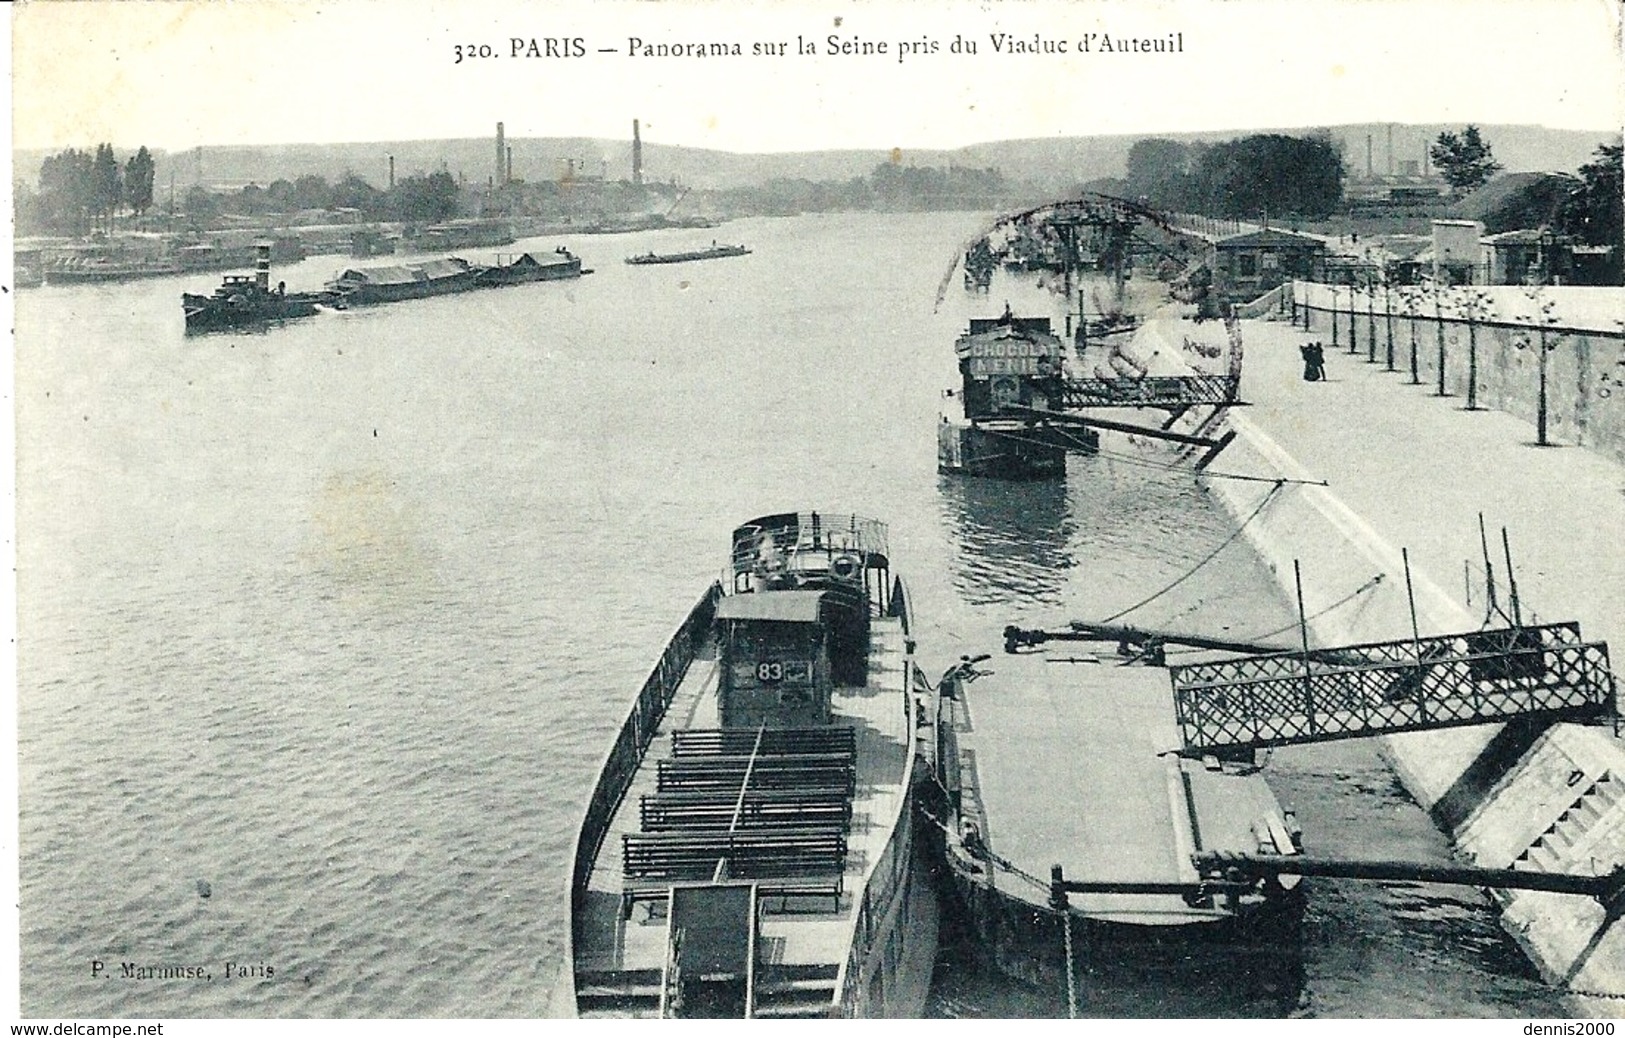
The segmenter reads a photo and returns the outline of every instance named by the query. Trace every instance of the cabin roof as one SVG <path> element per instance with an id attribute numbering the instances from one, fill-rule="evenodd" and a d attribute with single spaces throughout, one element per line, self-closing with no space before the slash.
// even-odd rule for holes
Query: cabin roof
<path id="1" fill-rule="evenodd" d="M 456 258 L 447 258 L 428 261 L 418 265 L 418 269 L 431 278 L 448 276 L 462 273 L 468 270 L 468 263 Z"/>
<path id="2" fill-rule="evenodd" d="M 413 271 L 406 266 L 385 266 L 381 267 L 359 268 L 346 269 L 339 280 L 363 282 L 377 285 L 410 283 L 418 280 Z"/>
<path id="3" fill-rule="evenodd" d="M 716 615 L 718 620 L 754 620 L 799 623 L 816 623 L 819 619 L 820 604 L 824 594 L 820 591 L 765 591 L 724 597 L 718 606 Z"/>
<path id="4" fill-rule="evenodd" d="M 1213 243 L 1216 249 L 1280 248 L 1308 250 L 1325 250 L 1325 242 L 1317 238 L 1276 229 L 1263 229 L 1257 231 L 1244 233 L 1221 239 Z"/>

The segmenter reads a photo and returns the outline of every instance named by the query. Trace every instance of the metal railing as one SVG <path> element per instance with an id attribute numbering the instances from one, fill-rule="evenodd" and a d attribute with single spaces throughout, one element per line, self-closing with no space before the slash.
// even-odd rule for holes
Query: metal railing
<path id="1" fill-rule="evenodd" d="M 572 958 L 575 926 L 580 919 L 580 901 L 586 891 L 592 869 L 614 816 L 642 761 L 651 740 L 699 648 L 708 634 L 722 593 L 720 584 L 712 583 L 674 633 L 643 684 L 604 761 L 588 801 L 573 856 L 571 878 L 572 932 Z"/>
<path id="2" fill-rule="evenodd" d="M 1577 623 L 1528 626 L 1316 650 L 1309 654 L 1285 653 L 1169 667 L 1183 752 L 1200 753 L 1305 743 L 1479 724 L 1533 715 L 1576 720 L 1616 714 L 1615 691 L 1605 643 L 1583 643 Z"/>

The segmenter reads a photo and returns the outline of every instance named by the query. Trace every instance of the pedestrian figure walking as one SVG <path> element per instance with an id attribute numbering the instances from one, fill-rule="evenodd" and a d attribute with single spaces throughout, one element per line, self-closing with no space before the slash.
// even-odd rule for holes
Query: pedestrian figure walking
<path id="1" fill-rule="evenodd" d="M 1321 381 L 1325 379 L 1324 352 L 1322 343 L 1316 342 L 1300 345 L 1300 353 L 1304 362 L 1303 380 L 1308 381 Z"/>

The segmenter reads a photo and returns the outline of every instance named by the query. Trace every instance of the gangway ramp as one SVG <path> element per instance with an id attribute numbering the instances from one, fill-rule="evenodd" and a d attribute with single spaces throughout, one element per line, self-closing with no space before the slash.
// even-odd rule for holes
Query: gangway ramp
<path id="1" fill-rule="evenodd" d="M 1183 754 L 1200 755 L 1490 723 L 1532 716 L 1558 721 L 1582 721 L 1618 715 L 1606 644 L 1583 642 L 1577 622 L 1530 625 L 1313 650 L 1257 655 L 1169 667 Z"/>

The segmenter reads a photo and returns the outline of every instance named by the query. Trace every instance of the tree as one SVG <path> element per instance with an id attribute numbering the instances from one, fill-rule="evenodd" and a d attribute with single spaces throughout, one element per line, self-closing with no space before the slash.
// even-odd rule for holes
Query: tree
<path id="1" fill-rule="evenodd" d="M 50 226 L 68 234 L 81 234 L 87 230 L 88 218 L 93 210 L 92 157 L 88 154 L 72 148 L 44 159 L 39 176 L 40 206 L 41 217 Z"/>
<path id="2" fill-rule="evenodd" d="M 1625 152 L 1621 145 L 1603 144 L 1596 149 L 1593 161 L 1579 168 L 1581 182 L 1567 198 L 1560 214 L 1563 229 L 1577 240 L 1589 245 L 1608 245 L 1625 249 L 1625 209 L 1622 205 L 1622 194 L 1625 190 L 1625 179 L 1622 175 L 1622 156 Z"/>
<path id="3" fill-rule="evenodd" d="M 113 219 L 122 199 L 122 180 L 120 168 L 110 144 L 105 143 L 97 146 L 92 168 L 91 185 L 92 211 L 102 217 L 104 227 L 111 233 Z"/>
<path id="4" fill-rule="evenodd" d="M 1146 198 L 1152 206 L 1175 209 L 1185 208 L 1188 204 L 1190 172 L 1192 164 L 1192 149 L 1184 143 L 1164 138 L 1146 138 L 1135 141 L 1127 157 L 1125 178 L 1131 198 Z"/>
<path id="5" fill-rule="evenodd" d="M 1460 194 L 1465 194 L 1483 185 L 1504 166 L 1494 160 L 1490 145 L 1482 139 L 1476 125 L 1467 125 L 1460 135 L 1449 132 L 1442 132 L 1430 148 L 1429 156 L 1444 178 Z"/>
<path id="6" fill-rule="evenodd" d="M 352 171 L 346 173 L 332 189 L 330 196 L 330 206 L 337 208 L 354 209 L 369 214 L 381 208 L 383 194 L 358 175 Z"/>
<path id="7" fill-rule="evenodd" d="M 1190 174 L 1186 197 L 1192 209 L 1209 216 L 1252 219 L 1267 214 L 1324 218 L 1337 208 L 1342 198 L 1342 160 L 1331 141 L 1314 137 L 1305 138 L 1274 134 L 1260 134 L 1218 144 L 1199 151 Z"/>
<path id="8" fill-rule="evenodd" d="M 138 218 L 143 215 L 153 204 L 155 165 L 147 146 L 143 146 L 126 162 L 123 179 L 125 203 Z"/>
<path id="9" fill-rule="evenodd" d="M 386 204 L 389 214 L 397 219 L 412 221 L 440 221 L 455 215 L 460 192 L 456 180 L 447 172 L 441 171 L 427 176 L 416 174 L 400 180 L 388 194 Z"/>

